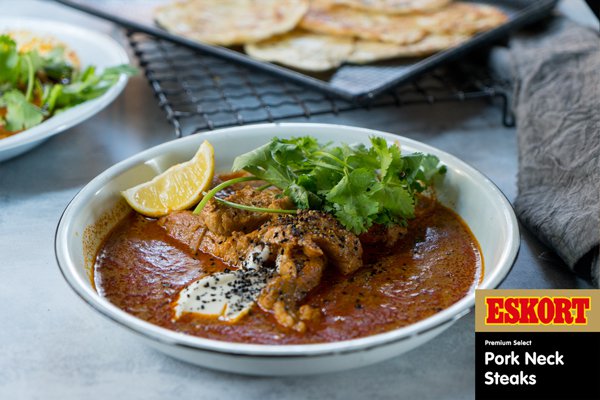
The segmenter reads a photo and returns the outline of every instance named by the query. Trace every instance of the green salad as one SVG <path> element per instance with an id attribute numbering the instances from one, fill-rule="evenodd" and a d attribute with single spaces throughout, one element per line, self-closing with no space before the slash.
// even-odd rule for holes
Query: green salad
<path id="1" fill-rule="evenodd" d="M 100 96 L 118 81 L 121 74 L 133 75 L 137 70 L 129 65 L 120 65 L 107 68 L 99 72 L 95 66 L 90 66 L 80 69 L 76 57 L 62 44 L 49 44 L 47 40 L 41 39 L 38 45 L 30 43 L 25 48 L 19 48 L 16 41 L 8 34 L 0 35 L 0 139 L 30 128 L 52 116 L 77 105 Z"/>

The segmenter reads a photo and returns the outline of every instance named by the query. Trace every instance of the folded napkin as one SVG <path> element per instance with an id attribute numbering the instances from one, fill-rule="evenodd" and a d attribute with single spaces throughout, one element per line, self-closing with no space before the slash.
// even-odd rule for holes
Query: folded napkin
<path id="1" fill-rule="evenodd" d="M 520 33 L 511 39 L 509 52 L 515 89 L 513 102 L 516 120 L 519 152 L 518 191 L 515 207 L 518 217 L 534 234 L 553 249 L 575 273 L 594 280 L 596 285 L 600 285 L 600 259 L 599 255 L 600 233 L 600 38 L 599 33 L 558 16 L 548 23 L 542 31 Z"/>

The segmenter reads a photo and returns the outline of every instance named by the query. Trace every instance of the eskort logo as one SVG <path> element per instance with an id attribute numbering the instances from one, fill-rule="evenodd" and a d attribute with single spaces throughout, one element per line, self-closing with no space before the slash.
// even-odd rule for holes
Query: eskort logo
<path id="1" fill-rule="evenodd" d="M 486 311 L 485 325 L 586 325 L 588 321 L 586 313 L 591 309 L 591 297 L 531 297 L 485 297 Z"/>

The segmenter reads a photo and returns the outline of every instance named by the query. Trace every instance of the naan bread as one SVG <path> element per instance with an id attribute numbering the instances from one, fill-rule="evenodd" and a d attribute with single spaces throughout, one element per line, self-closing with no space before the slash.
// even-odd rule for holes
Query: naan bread
<path id="1" fill-rule="evenodd" d="M 418 12 L 429 12 L 445 6 L 453 0 L 329 0 L 334 4 L 339 4 L 368 11 L 397 14 L 402 14 Z"/>
<path id="2" fill-rule="evenodd" d="M 431 13 L 422 15 L 417 17 L 417 24 L 429 32 L 434 33 L 448 33 L 455 34 L 459 33 L 468 34 L 473 34 L 491 29 L 503 23 L 507 20 L 507 16 L 502 11 L 495 7 L 482 4 L 459 2 L 455 2 L 438 11 Z"/>
<path id="3" fill-rule="evenodd" d="M 228 46 L 255 42 L 292 30 L 306 12 L 308 8 L 308 0 L 183 0 L 159 7 L 155 11 L 155 19 L 158 24 L 170 32 L 190 39 L 209 44 Z"/>
<path id="4" fill-rule="evenodd" d="M 256 43 L 246 45 L 245 50 L 248 55 L 260 60 L 274 62 L 298 69 L 313 71 L 323 71 L 338 67 L 350 56 L 354 47 L 354 39 L 350 37 L 332 36 L 298 30 Z"/>
<path id="5" fill-rule="evenodd" d="M 245 50 L 248 55 L 263 61 L 274 62 L 294 68 L 310 71 L 324 71 L 338 67 L 345 62 L 360 64 L 401 57 L 414 57 L 428 55 L 454 46 L 468 39 L 469 35 L 432 34 L 413 44 L 402 45 L 386 42 L 371 41 L 341 36 L 335 36 L 313 33 L 300 30 L 295 31 L 256 43 L 246 45 Z"/>
<path id="6" fill-rule="evenodd" d="M 458 34 L 457 35 L 443 34 L 431 34 L 418 42 L 406 45 L 400 45 L 392 43 L 362 40 L 356 40 L 352 54 L 348 57 L 347 61 L 352 63 L 363 64 L 381 60 L 403 57 L 416 57 L 429 55 L 455 46 L 468 39 L 471 36 Z"/>
<path id="7" fill-rule="evenodd" d="M 405 15 L 378 13 L 355 9 L 350 7 L 331 5 L 330 0 L 313 0 L 307 13 L 300 22 L 299 26 L 307 30 L 327 34 L 352 36 L 364 39 L 403 44 L 409 44 L 421 41 L 428 33 L 471 34 L 490 29 L 503 23 L 506 19 L 506 15 L 495 7 L 478 4 L 456 2 L 436 11 L 429 13 L 417 13 Z"/>
<path id="8" fill-rule="evenodd" d="M 359 37 L 363 39 L 385 41 L 401 44 L 407 44 L 419 41 L 426 35 L 425 29 L 419 26 L 414 17 L 401 15 L 389 15 L 381 13 L 375 13 L 342 6 L 332 6 L 328 0 L 313 0 L 308 11 L 300 22 L 299 26 L 304 29 L 319 33 L 335 35 Z"/>

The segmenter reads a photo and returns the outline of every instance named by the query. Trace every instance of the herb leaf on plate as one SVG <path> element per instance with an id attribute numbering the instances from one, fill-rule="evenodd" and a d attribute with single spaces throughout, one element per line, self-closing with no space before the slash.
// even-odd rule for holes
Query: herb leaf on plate
<path id="1" fill-rule="evenodd" d="M 332 213 L 348 229 L 357 234 L 365 232 L 375 223 L 385 225 L 406 224 L 407 219 L 414 217 L 414 210 L 417 194 L 431 187 L 433 179 L 444 174 L 446 170 L 436 156 L 417 153 L 403 156 L 399 147 L 394 144 L 389 145 L 385 139 L 371 136 L 371 148 L 362 144 L 354 145 L 343 144 L 338 146 L 330 144 L 321 144 L 313 137 L 306 136 L 289 139 L 273 138 L 270 142 L 238 157 L 234 160 L 232 171 L 244 170 L 252 174 L 252 179 L 263 180 L 282 190 L 283 194 L 291 198 L 299 209 L 315 209 Z M 270 212 L 281 212 L 284 210 L 273 210 Z M 200 206 L 194 212 L 200 212 Z"/>
<path id="2" fill-rule="evenodd" d="M 6 108 L 6 114 L 4 118 L 6 129 L 10 131 L 19 131 L 24 129 L 28 129 L 38 124 L 43 120 L 45 113 L 38 107 L 28 101 L 22 92 L 13 89 L 5 93 L 0 99 L 0 108 Z"/>
<path id="3" fill-rule="evenodd" d="M 89 66 L 81 71 L 65 56 L 65 46 L 57 44 L 50 50 L 41 54 L 31 45 L 27 51 L 19 51 L 17 44 L 8 34 L 0 35 L 0 137 L 30 128 L 41 123 L 44 119 L 82 103 L 100 96 L 116 83 L 122 74 L 131 75 L 136 74 L 136 69 L 128 65 L 121 65 L 107 68 L 98 74 L 95 66 Z"/>

